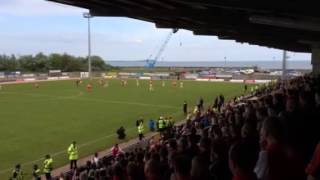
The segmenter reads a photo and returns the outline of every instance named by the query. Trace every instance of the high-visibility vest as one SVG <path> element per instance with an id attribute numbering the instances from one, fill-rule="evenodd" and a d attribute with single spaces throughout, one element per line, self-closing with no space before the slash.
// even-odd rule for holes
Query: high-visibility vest
<path id="1" fill-rule="evenodd" d="M 73 144 L 71 144 L 68 149 L 69 159 L 70 160 L 77 160 L 78 158 L 78 151 L 77 146 L 76 146 Z"/>
<path id="2" fill-rule="evenodd" d="M 43 172 L 46 173 L 50 173 L 52 171 L 53 159 L 51 158 L 47 159 L 45 159 L 43 165 L 44 165 Z"/>
<path id="3" fill-rule="evenodd" d="M 159 125 L 159 129 L 163 129 L 165 127 L 164 122 L 164 120 L 163 119 L 159 119 L 159 123 L 158 121 Z"/>
<path id="4" fill-rule="evenodd" d="M 10 179 L 15 180 L 22 180 L 23 179 L 23 175 L 21 170 L 14 169 L 12 173 L 12 178 Z"/>
<path id="5" fill-rule="evenodd" d="M 142 122 L 138 127 L 138 133 L 141 134 L 143 133 L 144 129 Z"/>

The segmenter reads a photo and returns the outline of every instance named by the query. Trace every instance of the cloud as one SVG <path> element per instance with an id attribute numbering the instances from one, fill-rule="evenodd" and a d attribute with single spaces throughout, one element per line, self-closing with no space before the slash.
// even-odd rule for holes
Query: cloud
<path id="1" fill-rule="evenodd" d="M 0 5 L 0 14 L 4 15 L 23 16 L 67 16 L 78 15 L 83 12 L 87 10 L 71 6 L 63 5 L 64 4 L 55 3 L 44 0 L 1 0 Z"/>

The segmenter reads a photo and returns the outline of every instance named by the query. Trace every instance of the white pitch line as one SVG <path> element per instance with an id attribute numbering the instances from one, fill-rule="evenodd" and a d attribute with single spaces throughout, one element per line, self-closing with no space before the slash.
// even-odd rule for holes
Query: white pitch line
<path id="1" fill-rule="evenodd" d="M 114 134 L 109 134 L 109 135 L 98 138 L 91 141 L 86 142 L 82 144 L 79 144 L 78 147 L 79 149 L 85 147 L 89 145 L 91 145 L 102 140 L 110 138 L 116 135 Z M 38 159 L 22 163 L 21 165 L 23 166 L 33 164 L 42 160 L 43 160 L 43 158 L 39 158 L 41 159 Z M 56 157 L 62 154 L 67 153 L 66 150 L 62 150 L 54 153 L 48 153 L 52 156 L 50 157 Z M 0 173 L 1 174 L 3 174 L 13 169 L 14 168 L 6 168 L 8 169 L 1 170 Z M 130 128 L 126 130 L 128 131 L 127 132 L 132 130 L 136 128 Z"/>

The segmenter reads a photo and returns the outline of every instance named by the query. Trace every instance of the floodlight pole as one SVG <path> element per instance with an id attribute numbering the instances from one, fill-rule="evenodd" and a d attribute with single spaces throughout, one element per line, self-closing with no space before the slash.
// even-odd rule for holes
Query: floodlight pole
<path id="1" fill-rule="evenodd" d="M 91 14 L 89 12 L 85 12 L 84 14 L 83 12 L 83 17 L 88 19 L 88 77 L 91 78 L 91 69 L 92 71 L 91 66 L 91 31 L 90 22 L 90 18 L 92 18 Z"/>
<path id="2" fill-rule="evenodd" d="M 287 57 L 288 59 L 287 55 L 287 51 L 284 50 L 283 53 L 282 69 L 282 80 L 286 80 L 287 76 L 287 71 L 286 73 L 287 69 Z"/>

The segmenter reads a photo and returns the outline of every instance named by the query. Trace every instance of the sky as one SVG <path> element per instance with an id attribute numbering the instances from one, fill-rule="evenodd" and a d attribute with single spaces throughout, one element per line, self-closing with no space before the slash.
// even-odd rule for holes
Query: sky
<path id="1" fill-rule="evenodd" d="M 78 56 L 87 56 L 88 53 L 87 48 L 87 19 L 83 18 L 82 14 L 88 10 L 41 0 L 0 0 L 0 54 L 14 54 L 18 55 L 33 54 L 41 52 L 46 54 L 55 53 L 66 53 Z M 101 56 L 106 60 L 142 60 L 147 59 L 150 55 L 154 56 L 160 47 L 160 46 L 171 29 L 157 29 L 154 24 L 129 18 L 117 17 L 93 17 L 91 21 L 92 54 Z M 274 61 L 282 59 L 282 51 L 274 49 L 253 45 L 237 43 L 231 40 L 220 40 L 215 36 L 194 36 L 191 31 L 179 30 L 172 38 L 164 52 L 160 58 L 163 61 L 224 61 L 224 58 L 229 61 L 248 61 L 267 60 Z M 310 61 L 312 55 L 304 53 L 297 53 L 289 52 L 289 60 L 301 60 Z"/>

